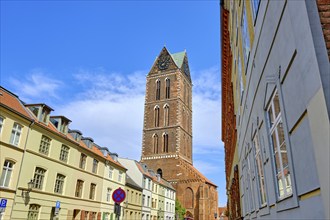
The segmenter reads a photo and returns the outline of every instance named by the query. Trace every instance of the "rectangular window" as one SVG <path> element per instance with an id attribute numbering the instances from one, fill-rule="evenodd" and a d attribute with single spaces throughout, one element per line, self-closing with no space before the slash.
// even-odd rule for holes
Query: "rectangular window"
<path id="1" fill-rule="evenodd" d="M 107 188 L 106 201 L 109 202 L 111 201 L 111 193 L 112 189 L 111 188 Z"/>
<path id="2" fill-rule="evenodd" d="M 69 147 L 68 147 L 64 145 L 62 145 L 60 153 L 60 155 L 59 159 L 64 162 L 67 162 L 68 161 Z"/>
<path id="3" fill-rule="evenodd" d="M 112 179 L 113 179 L 113 171 L 114 171 L 113 167 L 109 167 L 109 178 Z"/>
<path id="4" fill-rule="evenodd" d="M 261 155 L 261 149 L 260 145 L 258 131 L 253 139 L 253 142 L 255 150 L 255 160 L 257 171 L 258 184 L 259 188 L 259 193 L 260 205 L 263 206 L 266 202 L 266 197 L 265 182 L 265 178 L 264 173 L 262 160 Z"/>
<path id="5" fill-rule="evenodd" d="M 85 154 L 81 153 L 80 161 L 79 166 L 79 168 L 84 169 L 85 169 L 86 162 L 87 156 Z"/>
<path id="6" fill-rule="evenodd" d="M 291 176 L 288 160 L 286 141 L 285 141 L 283 125 L 280 106 L 278 91 L 276 90 L 274 94 L 268 107 L 268 112 L 269 130 L 271 138 L 272 146 L 272 155 L 275 166 L 275 171 L 277 183 L 277 189 L 278 197 L 281 199 L 291 195 L 292 193 Z"/>
<path id="7" fill-rule="evenodd" d="M 257 17 L 258 12 L 260 3 L 260 0 L 252 0 L 252 8 L 254 23 Z"/>
<path id="8" fill-rule="evenodd" d="M 95 196 L 96 184 L 91 183 L 90 189 L 90 193 L 89 198 L 90 199 L 94 200 L 95 198 Z"/>
<path id="9" fill-rule="evenodd" d="M 148 188 L 150 191 L 151 187 L 151 181 L 152 180 L 148 179 Z"/>
<path id="10" fill-rule="evenodd" d="M 149 207 L 150 201 L 150 196 L 148 196 L 147 201 L 147 207 Z"/>
<path id="11" fill-rule="evenodd" d="M 0 180 L 0 187 L 9 187 L 11 177 L 13 169 L 13 167 L 14 163 L 10 161 L 6 160 L 4 163 L 2 172 Z"/>
<path id="12" fill-rule="evenodd" d="M 39 215 L 39 213 L 40 205 L 35 204 L 31 204 L 29 207 L 28 216 L 27 215 L 27 220 L 37 220 Z"/>
<path id="13" fill-rule="evenodd" d="M 118 180 L 118 182 L 122 182 L 122 178 L 123 172 L 119 171 Z"/>
<path id="14" fill-rule="evenodd" d="M 242 25 L 241 24 L 242 32 L 242 37 L 243 43 L 242 41 L 243 46 L 243 50 L 244 64 L 245 69 L 244 70 L 246 74 L 246 72 L 248 59 L 250 51 L 250 39 L 248 29 L 247 17 L 246 12 L 246 5 L 244 5 L 243 8 Z"/>
<path id="15" fill-rule="evenodd" d="M 61 194 L 63 193 L 63 189 L 64 185 L 65 176 L 61 174 L 57 174 L 56 180 L 55 183 L 54 192 L 57 193 Z"/>
<path id="16" fill-rule="evenodd" d="M 43 154 L 48 155 L 49 151 L 49 150 L 51 139 L 43 135 L 41 139 L 39 150 L 39 152 Z"/>
<path id="17" fill-rule="evenodd" d="M 33 183 L 34 181 L 33 188 L 39 189 L 42 189 L 46 170 L 39 167 L 36 167 L 34 175 Z"/>
<path id="18" fill-rule="evenodd" d="M 84 181 L 80 180 L 77 180 L 76 186 L 75 197 L 79 197 L 80 198 L 82 197 L 82 193 Z"/>
<path id="19" fill-rule="evenodd" d="M 14 123 L 10 139 L 10 144 L 17 146 L 18 146 L 19 140 L 21 135 L 22 125 L 21 127 L 18 123 Z"/>
<path id="20" fill-rule="evenodd" d="M 95 173 L 97 173 L 98 166 L 98 162 L 95 158 L 93 161 L 93 163 L 92 172 Z"/>
<path id="21" fill-rule="evenodd" d="M 145 206 L 145 195 L 143 195 L 142 205 Z"/>
<path id="22" fill-rule="evenodd" d="M 110 213 L 103 213 L 103 220 L 109 220 Z"/>
<path id="23" fill-rule="evenodd" d="M 146 178 L 144 176 L 143 183 L 143 188 L 147 187 L 146 186 Z"/>
<path id="24" fill-rule="evenodd" d="M 1 133 L 3 125 L 4 118 L 2 117 L 0 117 L 0 133 Z"/>

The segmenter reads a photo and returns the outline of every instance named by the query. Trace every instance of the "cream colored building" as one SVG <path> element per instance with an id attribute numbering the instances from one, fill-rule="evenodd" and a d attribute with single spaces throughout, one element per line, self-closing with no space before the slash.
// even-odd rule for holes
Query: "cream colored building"
<path id="1" fill-rule="evenodd" d="M 126 200 L 123 204 L 122 207 L 124 214 L 122 219 L 129 220 L 141 219 L 142 211 L 142 193 L 143 189 L 131 178 L 127 174 L 126 177 Z"/>
<path id="2" fill-rule="evenodd" d="M 145 220 L 174 220 L 175 212 L 175 206 L 176 192 L 172 185 L 164 179 L 161 178 L 159 174 L 157 174 L 152 170 L 150 169 L 144 164 L 131 159 L 119 158 L 119 162 L 128 168 L 127 173 L 132 179 L 136 183 L 142 188 L 142 214 L 140 219 Z"/>
<path id="3" fill-rule="evenodd" d="M 81 131 L 68 129 L 70 120 L 63 116 L 50 116 L 52 109 L 44 104 L 24 105 L 18 97 L 1 87 L 0 124 L 0 135 L 1 139 L 0 152 L 0 163 L 3 167 L 1 174 L 0 197 L 9 201 L 1 219 L 114 219 L 114 208 L 112 198 L 113 191 L 120 187 L 125 189 L 126 169 L 116 159 L 118 155 L 109 152 L 106 148 L 102 148 L 95 144 L 92 138 L 83 137 Z M 27 186 L 30 181 L 33 187 Z M 57 211 L 56 204 L 61 206 Z"/>

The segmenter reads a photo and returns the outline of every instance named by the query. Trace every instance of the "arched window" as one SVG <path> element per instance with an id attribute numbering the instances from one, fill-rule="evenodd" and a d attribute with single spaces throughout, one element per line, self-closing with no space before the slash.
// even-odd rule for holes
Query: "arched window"
<path id="1" fill-rule="evenodd" d="M 188 187 L 188 188 L 185 189 L 185 191 L 184 198 L 185 196 L 184 207 L 187 208 L 193 208 L 194 204 L 194 198 L 193 191 L 192 189 Z"/>
<path id="2" fill-rule="evenodd" d="M 159 125 L 159 106 L 155 106 L 154 111 L 154 123 L 155 127 L 158 127 Z"/>
<path id="3" fill-rule="evenodd" d="M 161 81 L 158 79 L 157 78 L 156 85 L 156 100 L 160 100 L 160 95 Z"/>
<path id="4" fill-rule="evenodd" d="M 157 154 L 158 152 L 158 135 L 156 134 L 153 135 L 153 139 L 154 153 Z"/>
<path id="5" fill-rule="evenodd" d="M 159 168 L 157 171 L 157 174 L 161 175 L 159 176 L 162 177 L 162 169 Z"/>
<path id="6" fill-rule="evenodd" d="M 168 99 L 170 98 L 170 79 L 166 78 L 165 80 L 166 88 L 165 95 L 167 100 Z"/>
<path id="7" fill-rule="evenodd" d="M 163 152 L 166 152 L 167 154 L 168 150 L 168 135 L 169 134 L 165 133 L 163 135 Z"/>
<path id="8" fill-rule="evenodd" d="M 165 104 L 164 107 L 164 126 L 169 126 L 169 108 L 168 104 Z"/>

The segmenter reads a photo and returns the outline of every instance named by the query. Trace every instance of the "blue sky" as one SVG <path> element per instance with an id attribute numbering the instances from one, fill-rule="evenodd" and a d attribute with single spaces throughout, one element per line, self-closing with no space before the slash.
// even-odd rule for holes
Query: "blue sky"
<path id="1" fill-rule="evenodd" d="M 164 44 L 172 54 L 187 49 L 193 84 L 193 157 L 195 166 L 219 187 L 219 205 L 226 205 L 223 143 L 221 142 L 220 51 L 220 16 L 219 1 L 1 1 L 1 39 L 0 51 L 1 85 L 18 95 L 24 101 L 28 103 L 44 102 L 54 109 L 53 115 L 64 115 L 72 120 L 70 128 L 82 130 L 84 136 L 91 136 L 97 144 L 107 147 L 121 156 L 139 160 L 141 151 L 145 85 L 145 77 Z"/>

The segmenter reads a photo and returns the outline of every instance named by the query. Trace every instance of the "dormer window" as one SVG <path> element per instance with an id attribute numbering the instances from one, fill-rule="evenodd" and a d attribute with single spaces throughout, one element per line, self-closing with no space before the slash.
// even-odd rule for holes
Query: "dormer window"
<path id="1" fill-rule="evenodd" d="M 81 140 L 85 143 L 87 147 L 91 149 L 93 145 L 94 140 L 92 138 L 88 137 L 83 137 Z"/>
<path id="2" fill-rule="evenodd" d="M 29 104 L 25 106 L 35 115 L 38 120 L 38 121 L 42 122 L 46 124 L 48 124 L 49 120 L 50 112 L 54 110 L 53 109 L 45 104 Z"/>
<path id="3" fill-rule="evenodd" d="M 69 130 L 69 132 L 68 130 L 69 134 L 71 134 L 74 139 L 78 142 L 82 141 L 81 140 L 82 134 L 83 133 L 78 130 Z"/>
<path id="4" fill-rule="evenodd" d="M 68 126 L 71 121 L 67 118 L 63 116 L 52 116 L 51 115 L 50 120 L 57 129 L 60 132 L 64 134 L 67 134 L 68 132 Z"/>

